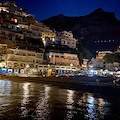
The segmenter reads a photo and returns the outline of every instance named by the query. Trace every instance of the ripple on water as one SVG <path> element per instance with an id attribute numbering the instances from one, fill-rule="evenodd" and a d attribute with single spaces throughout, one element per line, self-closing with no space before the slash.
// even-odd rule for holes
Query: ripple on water
<path id="1" fill-rule="evenodd" d="M 51 120 L 63 119 L 67 120 L 78 119 L 82 119 L 97 120 L 106 118 L 106 115 L 108 119 L 112 116 L 111 111 L 112 111 L 116 110 L 114 108 L 116 107 L 111 107 L 111 103 L 109 101 L 109 95 L 107 98 L 106 100 L 104 96 L 99 96 L 99 94 L 96 96 L 94 93 L 84 92 L 81 90 L 73 90 L 66 88 L 58 87 L 56 86 L 39 83 L 25 82 L 12 82 L 5 80 L 0 80 L 0 118 L 3 119 L 11 118 L 16 119 L 37 119 L 46 120 L 53 119 Z M 116 114 L 120 116 L 118 112 L 120 111 L 116 111 L 113 116 L 115 117 Z"/>

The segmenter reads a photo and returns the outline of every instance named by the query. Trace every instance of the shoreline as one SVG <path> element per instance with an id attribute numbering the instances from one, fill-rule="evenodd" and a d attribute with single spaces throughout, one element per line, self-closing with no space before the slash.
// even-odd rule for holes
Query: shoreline
<path id="1" fill-rule="evenodd" d="M 25 77 L 9 76 L 3 76 L 1 77 L 0 78 L 1 79 L 5 79 L 14 81 L 19 82 L 41 82 L 56 83 L 60 83 L 69 84 L 84 85 L 99 86 L 115 86 L 113 83 L 113 78 L 111 77 L 88 77 L 84 76 L 76 77 Z"/>
<path id="2" fill-rule="evenodd" d="M 100 94 L 102 94 L 106 96 L 108 96 L 108 95 L 112 97 L 114 96 L 118 96 L 120 93 L 120 85 L 116 86 L 112 83 L 113 79 L 112 77 L 102 78 L 99 77 L 100 81 L 97 85 L 96 79 L 98 79 L 98 77 L 81 77 L 83 76 L 79 77 L 32 77 L 34 78 L 30 77 L 16 77 L 4 76 L 6 77 L 2 77 L 1 80 L 8 80 L 14 82 L 19 82 L 26 83 L 24 82 L 40 83 L 45 84 L 52 85 L 63 88 L 68 89 L 79 90 L 77 91 L 81 90 L 83 91 L 90 92 Z"/>

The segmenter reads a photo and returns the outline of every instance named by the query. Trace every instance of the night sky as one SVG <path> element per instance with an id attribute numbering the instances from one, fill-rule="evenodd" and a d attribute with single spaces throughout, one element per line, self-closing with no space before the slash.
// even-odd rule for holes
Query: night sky
<path id="1" fill-rule="evenodd" d="M 33 15 L 36 17 L 37 21 L 40 21 L 59 14 L 64 14 L 66 16 L 84 16 L 92 12 L 98 8 L 102 8 L 104 11 L 113 12 L 114 12 L 117 19 L 120 20 L 120 0 L 15 0 L 15 3 L 22 8 L 24 8 L 28 11 L 26 12 Z M 1 1 L 6 1 L 4 0 L 0 0 Z"/>

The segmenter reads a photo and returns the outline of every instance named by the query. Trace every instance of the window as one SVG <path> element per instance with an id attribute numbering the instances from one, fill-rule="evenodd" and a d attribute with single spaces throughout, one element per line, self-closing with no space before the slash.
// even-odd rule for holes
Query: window
<path id="1" fill-rule="evenodd" d="M 74 44 L 74 42 L 71 43 Z"/>
<path id="2" fill-rule="evenodd" d="M 69 65 L 69 62 L 67 62 L 67 65 Z"/>
<path id="3" fill-rule="evenodd" d="M 67 42 L 67 44 L 70 44 L 70 42 Z"/>
<path id="4" fill-rule="evenodd" d="M 22 58 L 22 62 L 25 62 L 25 60 L 26 59 Z"/>
<path id="5" fill-rule="evenodd" d="M 23 52 L 23 56 L 26 56 L 25 52 L 24 54 Z"/>
<path id="6" fill-rule="evenodd" d="M 28 62 L 31 62 L 31 59 L 28 59 Z"/>
<path id="7" fill-rule="evenodd" d="M 59 61 L 57 61 L 57 64 L 59 64 Z"/>
<path id="8" fill-rule="evenodd" d="M 59 57 L 57 54 L 55 57 Z"/>
<path id="9" fill-rule="evenodd" d="M 16 52 L 16 55 L 19 55 L 19 52 Z"/>
<path id="10" fill-rule="evenodd" d="M 38 63 L 38 60 L 36 60 L 36 63 Z"/>
<path id="11" fill-rule="evenodd" d="M 74 48 L 74 46 L 71 47 Z"/>

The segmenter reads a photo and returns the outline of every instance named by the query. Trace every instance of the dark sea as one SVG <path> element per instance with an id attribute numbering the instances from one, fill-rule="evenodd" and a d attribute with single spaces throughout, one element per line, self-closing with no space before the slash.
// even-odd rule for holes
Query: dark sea
<path id="1" fill-rule="evenodd" d="M 72 87 L 67 85 L 58 85 L 34 82 L 15 82 L 8 80 L 0 80 L 0 120 L 120 120 L 120 95 L 113 95 L 102 92 L 100 93 L 93 89 L 92 91 L 90 90 L 86 90 L 82 88 L 77 86 L 77 88 L 73 85 Z"/>

